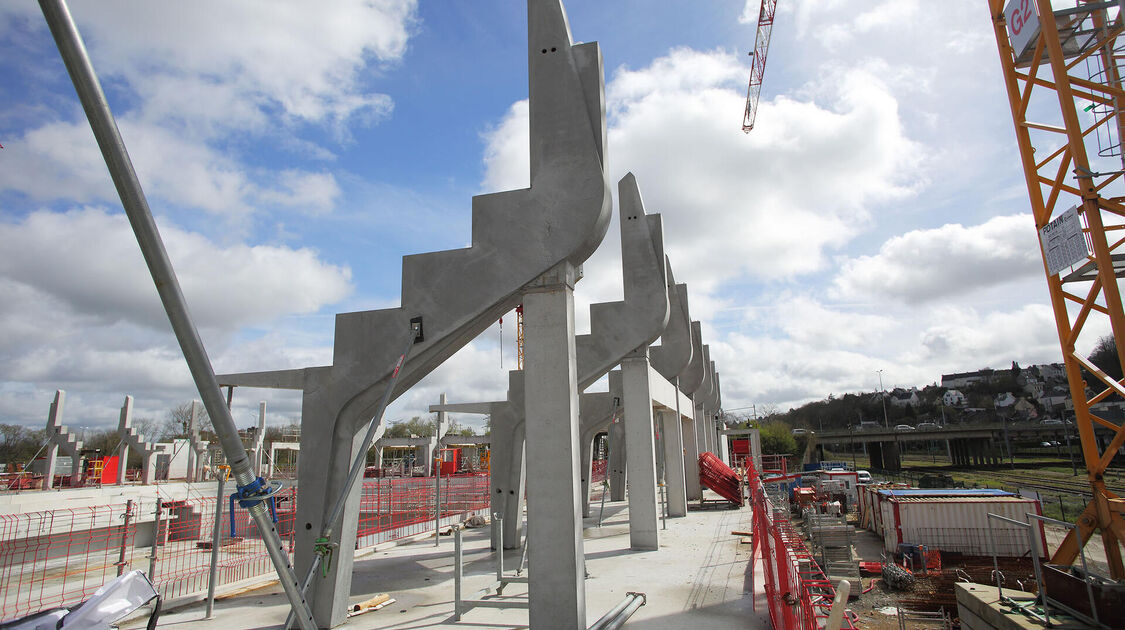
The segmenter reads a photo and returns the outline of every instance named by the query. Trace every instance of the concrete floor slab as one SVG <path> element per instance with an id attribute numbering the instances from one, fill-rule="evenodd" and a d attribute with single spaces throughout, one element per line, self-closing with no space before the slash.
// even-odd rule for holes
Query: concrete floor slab
<path id="1" fill-rule="evenodd" d="M 751 549 L 730 532 L 749 528 L 750 508 L 693 510 L 685 517 L 668 520 L 657 551 L 630 551 L 627 503 L 607 503 L 603 523 L 598 527 L 598 509 L 584 521 L 584 544 L 588 577 L 586 581 L 587 625 L 591 624 L 633 590 L 646 593 L 647 603 L 628 621 L 628 626 L 653 630 L 713 630 L 770 628 L 758 585 L 746 574 Z M 527 628 L 528 611 L 479 608 L 468 611 L 460 622 L 453 622 L 453 540 L 445 537 L 436 549 L 431 539 L 402 545 L 356 559 L 351 601 L 362 601 L 377 593 L 388 592 L 396 601 L 385 608 L 351 618 L 343 627 L 359 629 Z M 204 620 L 202 603 L 165 613 L 159 626 L 209 630 L 276 628 L 285 621 L 287 601 L 276 584 L 217 600 L 213 619 Z M 495 568 L 487 528 L 465 530 L 465 591 L 468 597 L 493 582 Z M 505 597 L 526 601 L 526 588 L 516 583 L 505 588 Z M 518 550 L 507 551 L 504 565 L 513 569 L 520 559 Z M 759 612 L 753 611 L 754 587 L 758 588 Z M 121 627 L 142 628 L 144 621 L 137 620 Z"/>

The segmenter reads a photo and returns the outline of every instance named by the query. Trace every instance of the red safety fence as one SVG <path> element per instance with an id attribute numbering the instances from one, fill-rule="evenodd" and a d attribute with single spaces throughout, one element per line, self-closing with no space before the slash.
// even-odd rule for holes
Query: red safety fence
<path id="1" fill-rule="evenodd" d="M 433 530 L 435 517 L 435 477 L 419 478 L 386 478 L 365 480 L 361 497 L 357 545 L 363 547 L 423 533 Z M 457 521 L 473 513 L 488 513 L 490 503 L 489 488 L 490 479 L 486 472 L 440 478 L 440 494 L 443 524 L 452 519 Z"/>
<path id="2" fill-rule="evenodd" d="M 22 617 L 42 610 L 76 603 L 89 597 L 104 583 L 121 574 L 136 552 L 134 542 L 136 530 L 132 502 L 115 506 L 96 506 L 38 512 L 0 515 L 0 620 Z"/>
<path id="3" fill-rule="evenodd" d="M 783 493 L 776 494 L 777 498 L 771 498 L 756 471 L 751 467 L 747 474 L 750 490 L 753 525 L 752 558 L 749 570 L 754 571 L 754 558 L 761 558 L 764 589 L 772 627 L 778 630 L 817 630 L 824 627 L 835 595 L 835 588 L 825 575 L 788 518 L 789 507 Z M 854 616 L 846 612 L 842 628 L 854 630 Z"/>
<path id="4" fill-rule="evenodd" d="M 126 570 L 143 569 L 163 598 L 173 598 L 207 591 L 217 496 L 205 496 L 189 490 L 188 497 L 162 498 L 158 509 L 154 498 L 112 505 L 0 515 L 0 622 L 30 615 L 45 609 L 76 604 L 88 598 L 98 588 Z M 357 547 L 364 547 L 433 530 L 435 478 L 420 478 L 364 480 Z M 216 587 L 273 574 L 274 568 L 247 510 L 237 509 L 234 516 L 235 536 L 231 538 L 228 496 L 235 489 L 229 484 L 223 498 Z M 489 507 L 489 478 L 487 474 L 453 476 L 441 479 L 442 525 L 458 521 L 472 513 L 487 515 Z M 288 551 L 293 553 L 293 529 L 298 491 L 288 487 L 278 495 L 278 530 Z M 166 485 L 156 491 L 165 497 Z"/>

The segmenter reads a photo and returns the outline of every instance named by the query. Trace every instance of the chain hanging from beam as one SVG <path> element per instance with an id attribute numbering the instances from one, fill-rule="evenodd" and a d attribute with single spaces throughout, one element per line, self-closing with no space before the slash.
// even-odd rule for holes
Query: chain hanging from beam
<path id="1" fill-rule="evenodd" d="M 1125 269 L 1125 195 L 1123 163 L 1109 160 L 1121 156 L 1124 95 L 1120 81 L 1118 38 L 1122 31 L 1121 16 L 1110 19 L 1109 9 L 1117 9 L 1118 2 L 1080 2 L 1076 8 L 1054 11 L 1049 0 L 1011 0 L 1005 8 L 1003 0 L 988 0 L 1021 160 L 1041 250 L 1092 497 L 1069 534 L 1050 560 L 1069 566 L 1096 531 L 1101 535 L 1112 578 L 1125 578 L 1120 544 L 1125 541 L 1125 501 L 1107 489 L 1103 476 L 1116 453 L 1125 443 L 1125 428 L 1099 416 L 1093 406 L 1116 395 L 1125 400 L 1125 388 L 1075 349 L 1079 343 L 1092 346 L 1091 336 L 1110 325 L 1121 365 L 1125 365 L 1125 314 L 1117 280 Z M 1088 148 L 1087 143 L 1107 138 L 1106 145 Z"/>

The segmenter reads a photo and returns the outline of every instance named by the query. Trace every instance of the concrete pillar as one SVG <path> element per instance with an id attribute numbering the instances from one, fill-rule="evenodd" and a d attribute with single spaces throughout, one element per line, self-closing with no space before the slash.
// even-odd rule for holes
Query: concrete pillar
<path id="1" fill-rule="evenodd" d="M 687 515 L 687 504 L 686 481 L 683 457 L 683 443 L 682 424 L 674 411 L 666 410 L 658 412 L 663 440 L 665 471 L 666 498 L 668 507 L 668 515 L 672 517 L 682 517 Z"/>
<path id="2" fill-rule="evenodd" d="M 527 471 L 529 537 L 538 543 L 529 547 L 529 565 L 537 568 L 529 585 L 529 625 L 539 630 L 573 630 L 586 627 L 582 525 L 580 514 L 578 460 L 580 451 L 578 441 L 579 414 L 575 348 L 573 288 L 577 272 L 569 262 L 564 262 L 542 276 L 531 286 L 523 301 L 524 310 L 526 426 L 526 451 L 528 459 L 536 464 Z"/>
<path id="3" fill-rule="evenodd" d="M 696 441 L 695 420 L 684 418 L 681 422 L 683 445 L 683 457 L 685 476 L 685 484 L 686 496 L 688 500 L 701 500 L 702 492 L 698 466 L 698 449 Z"/>
<path id="4" fill-rule="evenodd" d="M 262 462 L 263 456 L 264 436 L 266 424 L 266 409 L 267 405 L 266 401 L 259 401 L 259 407 L 258 426 L 252 443 L 248 451 L 248 455 L 250 456 L 253 473 L 260 476 L 262 473 Z"/>
<path id="5" fill-rule="evenodd" d="M 868 444 L 869 464 L 870 468 L 875 469 L 886 469 L 883 457 L 883 444 L 880 442 L 871 442 Z"/>
<path id="6" fill-rule="evenodd" d="M 655 438 L 653 428 L 652 399 L 649 380 L 649 364 L 647 347 L 636 350 L 621 362 L 624 406 L 624 421 L 628 454 L 627 460 L 629 487 L 630 547 L 636 550 L 655 550 L 659 548 L 659 515 L 656 476 Z"/>
<path id="7" fill-rule="evenodd" d="M 209 443 L 201 439 L 200 432 L 200 402 L 193 400 L 191 404 L 191 410 L 189 422 L 190 441 L 189 462 L 188 470 L 189 474 L 188 481 L 204 481 L 204 467 L 209 463 L 207 456 Z"/>
<path id="8" fill-rule="evenodd" d="M 610 489 L 609 501 L 624 501 L 626 497 L 627 471 L 627 445 L 623 413 L 619 412 L 615 420 L 609 427 L 609 449 L 607 467 L 607 473 Z"/>
<path id="9" fill-rule="evenodd" d="M 525 441 L 526 422 L 519 421 L 524 412 L 512 413 L 512 408 L 498 409 L 491 415 L 492 439 L 490 453 L 491 479 L 491 509 L 493 514 L 500 513 L 502 517 L 504 541 L 504 548 L 513 549 L 521 547 L 524 529 L 524 502 L 526 477 Z M 513 403 L 523 406 L 523 372 L 512 372 L 513 376 L 519 373 L 519 383 L 510 380 L 509 396 Z M 499 547 L 499 531 L 494 525 L 492 535 L 492 549 Z M 518 395 L 512 393 L 511 385 L 519 385 Z"/>

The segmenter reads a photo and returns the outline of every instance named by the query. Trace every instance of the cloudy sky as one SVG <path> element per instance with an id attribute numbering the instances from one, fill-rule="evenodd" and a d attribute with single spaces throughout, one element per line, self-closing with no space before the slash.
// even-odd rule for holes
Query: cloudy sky
<path id="1" fill-rule="evenodd" d="M 649 213 L 663 214 L 667 250 L 720 370 L 726 409 L 771 405 L 781 409 L 836 393 L 875 390 L 880 368 L 886 387 L 931 384 L 946 372 L 1061 360 L 986 4 L 977 0 L 837 0 L 781 0 L 755 130 L 740 132 L 758 2 L 739 0 L 682 3 L 570 0 L 566 4 L 575 40 L 600 42 L 605 61 L 611 178 L 635 172 Z M 527 186 L 526 17 L 521 1 L 338 0 L 331 2 L 72 2 L 72 10 L 97 68 L 215 367 L 220 373 L 329 364 L 335 313 L 397 305 L 403 255 L 465 246 L 469 240 L 471 195 Z M 124 394 L 136 396 L 136 415 L 162 418 L 170 407 L 197 397 L 84 116 L 38 8 L 32 0 L 0 3 L 0 365 L 0 421 L 42 426 L 55 388 L 68 390 L 66 421 L 73 427 L 114 424 Z M 387 412 L 391 421 L 418 415 L 444 391 L 452 402 L 501 399 L 515 358 L 514 315 L 491 329 L 402 397 Z M 621 298 L 616 220 L 576 291 L 580 331 L 588 326 L 588 304 Z M 299 419 L 299 397 L 265 390 L 238 390 L 234 416 L 240 427 L 253 423 L 259 399 L 269 401 L 271 425 Z"/>

